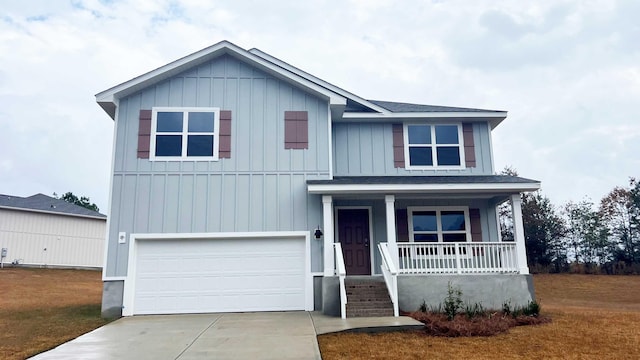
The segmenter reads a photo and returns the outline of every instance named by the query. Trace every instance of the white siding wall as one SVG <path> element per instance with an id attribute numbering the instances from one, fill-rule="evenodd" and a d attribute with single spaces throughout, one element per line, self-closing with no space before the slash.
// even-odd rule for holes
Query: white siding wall
<path id="1" fill-rule="evenodd" d="M 12 210 L 0 209 L 0 248 L 8 248 L 7 256 L 4 260 L 5 264 L 17 260 L 22 264 L 56 266 L 102 267 L 106 226 L 106 220 L 95 219 Z"/>

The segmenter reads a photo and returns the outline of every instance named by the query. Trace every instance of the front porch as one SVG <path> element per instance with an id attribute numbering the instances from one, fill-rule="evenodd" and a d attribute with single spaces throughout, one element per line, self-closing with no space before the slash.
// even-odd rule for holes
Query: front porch
<path id="1" fill-rule="evenodd" d="M 453 217 L 457 215 L 462 219 L 459 224 L 454 224 L 460 228 L 448 233 L 440 229 L 444 225 L 438 224 L 440 234 L 434 230 L 434 234 L 424 234 L 418 231 L 418 225 L 414 224 L 408 231 L 397 227 L 400 222 L 405 221 L 401 226 L 408 227 L 413 221 L 406 219 L 407 208 L 422 209 L 426 207 L 406 206 L 417 201 L 429 204 L 438 203 L 432 199 L 407 201 L 403 196 L 398 201 L 395 195 L 384 195 L 384 222 L 380 221 L 382 217 L 375 199 L 352 201 L 345 201 L 330 195 L 323 195 L 323 218 L 324 276 L 332 276 L 337 274 L 338 268 L 336 264 L 339 256 L 346 259 L 345 270 L 348 275 L 359 275 L 382 274 L 381 266 L 392 265 L 402 274 L 528 274 L 522 222 L 520 193 L 511 195 L 507 198 L 511 203 L 513 215 L 515 242 L 502 242 L 495 207 L 500 203 L 495 201 L 483 201 L 480 209 L 468 209 L 475 205 L 455 206 L 430 206 L 429 209 L 465 209 L 449 212 L 448 216 Z M 348 224 L 359 229 L 342 229 L 345 217 L 357 210 L 363 210 L 369 219 L 363 224 Z M 438 240 L 435 236 L 460 235 L 462 240 L 456 241 Z M 458 200 L 459 204 L 476 204 L 481 203 L 477 200 Z M 477 210 L 477 222 L 467 214 L 473 210 Z M 399 220 L 399 211 L 404 211 L 405 220 Z M 340 255 L 335 252 L 335 246 L 341 246 Z M 423 240 L 428 236 L 432 236 L 434 240 Z M 402 204 L 396 209 L 396 203 Z M 364 258 L 364 265 L 359 263 Z M 346 212 L 343 216 L 340 211 Z"/>
<path id="2" fill-rule="evenodd" d="M 471 302 L 483 302 L 483 306 L 501 306 L 504 301 L 526 304 L 533 296 L 526 259 L 520 193 L 537 189 L 539 183 L 529 183 L 527 179 L 497 176 L 467 176 L 463 177 L 445 177 L 452 183 L 442 184 L 443 177 L 425 177 L 424 182 L 438 180 L 436 184 L 415 183 L 416 179 L 392 177 L 388 179 L 375 179 L 381 183 L 369 184 L 366 179 L 349 179 L 309 181 L 308 192 L 322 195 L 323 228 L 323 299 L 332 298 L 328 291 L 336 295 L 329 301 L 323 301 L 323 308 L 339 299 L 339 315 L 346 317 L 346 303 L 345 278 L 349 275 L 369 275 L 383 278 L 397 317 L 400 310 L 413 311 L 423 302 L 437 306 L 446 295 L 448 287 L 441 284 L 459 283 L 465 293 L 472 295 L 467 300 Z M 510 201 L 513 218 L 514 242 L 503 242 L 500 236 L 497 206 L 506 201 Z M 484 296 L 481 289 L 489 290 Z"/>

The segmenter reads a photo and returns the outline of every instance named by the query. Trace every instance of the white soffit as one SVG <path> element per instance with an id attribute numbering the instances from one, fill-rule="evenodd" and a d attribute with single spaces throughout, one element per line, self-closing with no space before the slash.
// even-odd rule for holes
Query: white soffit
<path id="1" fill-rule="evenodd" d="M 383 193 L 414 193 L 418 192 L 441 193 L 490 193 L 513 192 L 528 192 L 537 190 L 541 187 L 539 183 L 478 183 L 474 184 L 351 184 L 347 185 L 343 184 L 308 184 L 308 192 L 312 194 L 360 194 Z"/>
<path id="2" fill-rule="evenodd" d="M 359 122 L 382 121 L 387 121 L 391 119 L 402 121 L 433 120 L 469 121 L 473 122 L 476 121 L 481 122 L 486 121 L 490 123 L 492 130 L 507 117 L 507 111 L 495 112 L 484 112 L 478 111 L 476 112 L 397 112 L 385 114 L 351 112 L 353 113 L 344 113 L 341 122 Z"/>

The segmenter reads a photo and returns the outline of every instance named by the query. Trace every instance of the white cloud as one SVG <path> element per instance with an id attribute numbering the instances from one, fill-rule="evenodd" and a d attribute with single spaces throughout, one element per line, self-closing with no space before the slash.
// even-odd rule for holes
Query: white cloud
<path id="1" fill-rule="evenodd" d="M 485 0 L 479 1 L 330 1 L 218 1 L 192 0 L 176 1 L 89 0 L 64 3 L 47 1 L 9 2 L 3 5 L 0 27 L 0 154 L 0 192 L 21 195 L 70 191 L 89 196 L 106 211 L 110 168 L 112 122 L 95 103 L 93 94 L 224 39 L 246 48 L 256 47 L 317 76 L 364 97 L 375 99 L 508 110 L 509 118 L 494 131 L 496 170 L 513 164 L 522 175 L 542 180 L 544 190 L 554 201 L 579 200 L 586 194 L 596 201 L 615 185 L 625 185 L 629 176 L 637 176 L 640 149 L 637 100 L 640 95 L 640 28 L 635 17 L 640 11 L 640 3 L 632 0 L 577 0 L 522 2 Z"/>

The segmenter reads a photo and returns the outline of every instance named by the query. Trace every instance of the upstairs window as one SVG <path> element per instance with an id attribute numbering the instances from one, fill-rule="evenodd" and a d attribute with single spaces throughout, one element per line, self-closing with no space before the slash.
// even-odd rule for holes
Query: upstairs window
<path id="1" fill-rule="evenodd" d="M 415 242 L 465 242 L 470 241 L 471 237 L 469 211 L 467 207 L 450 207 L 438 208 L 417 207 L 413 208 L 408 208 L 409 219 L 410 241 Z"/>
<path id="2" fill-rule="evenodd" d="M 220 110 L 217 108 L 153 108 L 150 140 L 151 160 L 218 160 Z"/>
<path id="3" fill-rule="evenodd" d="M 458 124 L 405 124 L 404 128 L 405 142 L 405 158 L 407 162 L 407 168 L 462 168 L 464 163 L 464 151 L 462 139 L 462 127 Z"/>

